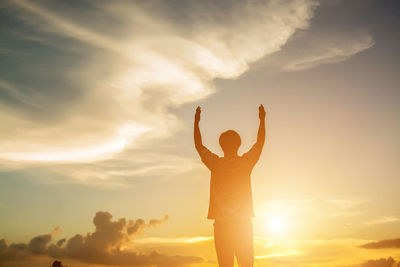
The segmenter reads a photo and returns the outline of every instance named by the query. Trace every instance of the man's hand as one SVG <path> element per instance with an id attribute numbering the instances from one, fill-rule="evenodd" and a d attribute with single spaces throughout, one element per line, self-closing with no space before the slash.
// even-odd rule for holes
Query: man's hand
<path id="1" fill-rule="evenodd" d="M 195 123 L 199 123 L 200 120 L 201 108 L 198 106 L 196 110 L 195 117 Z"/>
<path id="2" fill-rule="evenodd" d="M 259 119 L 261 120 L 265 120 L 266 113 L 264 108 L 262 104 L 259 106 Z"/>

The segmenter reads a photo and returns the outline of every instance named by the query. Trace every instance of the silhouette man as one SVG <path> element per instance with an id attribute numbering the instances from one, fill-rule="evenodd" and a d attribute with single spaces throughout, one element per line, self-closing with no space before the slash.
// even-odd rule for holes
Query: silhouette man
<path id="1" fill-rule="evenodd" d="M 224 157 L 220 157 L 210 151 L 203 145 L 199 126 L 201 110 L 198 106 L 195 113 L 194 129 L 194 136 L 195 146 L 200 156 L 202 161 L 211 171 L 210 196 L 208 219 L 214 219 L 214 240 L 218 261 L 220 267 L 232 267 L 234 263 L 234 256 L 236 256 L 239 266 L 244 267 L 252 267 L 254 262 L 253 235 L 252 218 L 254 214 L 252 200 L 251 177 L 251 173 L 261 154 L 265 139 L 265 111 L 263 105 L 259 105 L 259 115 L 260 123 L 256 142 L 249 151 L 241 156 L 237 154 L 238 149 L 241 144 L 241 140 L 239 134 L 233 130 L 229 130 L 221 134 L 219 140 L 220 145 L 224 153 Z"/>

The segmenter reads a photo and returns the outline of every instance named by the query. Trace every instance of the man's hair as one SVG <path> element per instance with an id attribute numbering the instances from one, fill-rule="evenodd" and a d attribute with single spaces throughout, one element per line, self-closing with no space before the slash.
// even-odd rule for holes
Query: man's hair
<path id="1" fill-rule="evenodd" d="M 241 140 L 240 136 L 236 131 L 232 130 L 229 130 L 224 132 L 220 135 L 219 142 L 221 147 L 224 152 L 224 153 L 228 152 L 237 152 L 238 149 L 241 144 Z"/>

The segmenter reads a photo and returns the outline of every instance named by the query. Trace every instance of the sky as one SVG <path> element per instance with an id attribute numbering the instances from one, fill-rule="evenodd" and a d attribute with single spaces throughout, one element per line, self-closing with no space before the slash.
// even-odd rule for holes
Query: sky
<path id="1" fill-rule="evenodd" d="M 56 258 L 68 266 L 175 266 L 216 267 L 212 221 L 207 219 L 210 174 L 199 158 L 193 144 L 193 119 L 196 106 L 203 108 L 200 126 L 205 146 L 219 155 L 223 155 L 218 143 L 219 134 L 233 128 L 241 135 L 242 143 L 239 154 L 246 152 L 256 140 L 258 124 L 258 105 L 263 104 L 266 109 L 266 141 L 262 155 L 252 174 L 254 208 L 255 266 L 284 266 L 387 267 L 400 266 L 400 96 L 400 2 L 395 0 L 312 0 L 128 1 L 50 1 L 4 0 L 0 5 L 0 267 L 49 266 Z"/>

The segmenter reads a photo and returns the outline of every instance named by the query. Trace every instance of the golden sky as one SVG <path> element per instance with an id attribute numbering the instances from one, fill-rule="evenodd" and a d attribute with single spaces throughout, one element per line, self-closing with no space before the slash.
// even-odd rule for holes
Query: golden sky
<path id="1" fill-rule="evenodd" d="M 255 142 L 258 124 L 258 105 L 263 103 L 267 112 L 267 138 L 263 153 L 253 172 L 252 183 L 256 217 L 254 221 L 256 266 L 358 266 L 369 267 L 392 266 L 400 260 L 400 127 L 399 2 L 395 0 L 348 0 L 182 1 L 49 1 L 5 0 L 0 5 L 0 266 L 48 266 L 56 257 L 68 266 L 217 266 L 212 237 L 212 221 L 206 220 L 209 192 L 209 172 L 201 163 L 193 145 L 193 117 L 196 106 L 202 106 L 201 130 L 204 144 L 217 154 L 223 155 L 218 143 L 220 132 L 234 128 L 242 137 L 241 154 Z"/>

